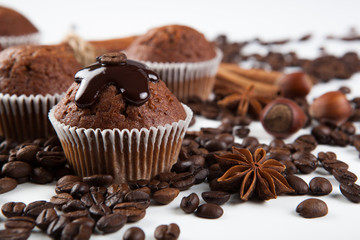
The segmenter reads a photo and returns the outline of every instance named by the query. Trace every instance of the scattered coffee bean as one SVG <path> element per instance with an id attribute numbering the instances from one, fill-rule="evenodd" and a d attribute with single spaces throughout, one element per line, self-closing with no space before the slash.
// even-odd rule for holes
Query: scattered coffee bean
<path id="1" fill-rule="evenodd" d="M 12 228 L 20 228 L 27 229 L 30 231 L 34 228 L 35 224 L 35 220 L 33 218 L 24 216 L 13 216 L 15 217 L 8 218 L 5 223 L 5 228 L 9 229 Z"/>
<path id="2" fill-rule="evenodd" d="M 70 194 L 75 198 L 80 199 L 82 195 L 83 195 L 89 192 L 89 185 L 83 182 L 79 182 L 74 185 L 73 186 L 71 190 L 70 189 Z"/>
<path id="3" fill-rule="evenodd" d="M 174 223 L 172 223 L 168 225 L 161 225 L 156 228 L 154 234 L 155 239 L 158 240 L 175 240 L 179 238 L 180 233 L 180 229 L 178 225 Z"/>
<path id="4" fill-rule="evenodd" d="M 211 191 L 209 192 L 204 192 L 202 193 L 202 197 L 207 203 L 211 203 L 219 205 L 221 205 L 227 202 L 230 198 L 230 194 L 226 192 L 218 191 Z"/>
<path id="5" fill-rule="evenodd" d="M 65 240 L 78 239 L 85 240 L 90 239 L 90 237 L 92 233 L 92 228 L 91 228 L 85 224 L 83 224 L 75 222 L 70 222 L 64 227 L 61 233 L 61 240 Z"/>
<path id="6" fill-rule="evenodd" d="M 341 183 L 347 184 L 350 183 L 355 183 L 357 180 L 357 176 L 353 173 L 345 169 L 334 169 L 333 168 L 332 173 L 336 180 L 340 182 Z"/>
<path id="7" fill-rule="evenodd" d="M 10 229 L 0 230 L 0 239 L 5 240 L 24 240 L 28 239 L 31 233 L 32 232 L 27 229 L 19 228 L 13 228 L 15 229 Z"/>
<path id="8" fill-rule="evenodd" d="M 142 191 L 138 191 L 134 190 L 136 191 L 131 191 L 125 195 L 124 200 L 127 202 L 150 202 L 150 197 L 148 193 Z"/>
<path id="9" fill-rule="evenodd" d="M 97 220 L 101 218 L 103 216 L 111 213 L 111 209 L 108 207 L 103 203 L 102 203 L 98 205 L 92 205 L 89 209 L 90 216 L 94 219 Z"/>
<path id="10" fill-rule="evenodd" d="M 1 210 L 4 216 L 8 217 L 8 218 L 16 216 L 21 216 L 23 213 L 25 207 L 26 207 L 25 203 L 21 202 L 8 202 L 4 204 L 3 204 L 1 208 Z"/>
<path id="11" fill-rule="evenodd" d="M 62 207 L 64 205 L 70 201 L 74 199 L 73 198 L 69 193 L 61 193 L 51 197 L 50 201 L 56 208 L 60 210 Z"/>
<path id="12" fill-rule="evenodd" d="M 60 217 L 53 220 L 49 225 L 46 231 L 49 236 L 53 238 L 57 239 L 60 237 L 61 233 L 64 228 L 70 221 L 69 219 L 64 216 L 60 216 Z"/>
<path id="13" fill-rule="evenodd" d="M 309 187 L 307 183 L 301 178 L 297 176 L 293 175 L 288 175 L 286 178 L 288 183 L 290 186 L 290 187 L 294 189 L 294 192 L 289 193 L 287 194 L 294 195 L 303 195 L 308 193 L 309 191 Z"/>
<path id="14" fill-rule="evenodd" d="M 174 200 L 178 195 L 180 191 L 179 189 L 175 188 L 167 188 L 159 190 L 155 192 L 154 191 L 153 198 L 157 203 L 164 204 L 164 205 L 168 204 Z"/>
<path id="15" fill-rule="evenodd" d="M 42 167 L 35 167 L 37 168 L 33 168 L 30 177 L 31 182 L 37 183 L 40 184 L 44 184 L 52 182 L 54 180 L 54 176 L 52 172 Z"/>
<path id="16" fill-rule="evenodd" d="M 360 186 L 354 183 L 350 183 L 346 184 L 347 183 L 341 183 L 340 186 L 340 190 L 343 195 L 349 200 L 355 203 L 359 203 L 360 201 Z"/>
<path id="17" fill-rule="evenodd" d="M 223 214 L 223 209 L 218 205 L 211 203 L 206 203 L 201 205 L 197 208 L 196 215 L 199 217 L 205 218 L 212 219 L 220 218 Z"/>
<path id="18" fill-rule="evenodd" d="M 328 208 L 326 203 L 320 199 L 310 198 L 311 199 L 307 199 L 302 202 L 297 206 L 296 211 L 297 212 L 303 217 L 306 218 L 313 218 L 325 216 L 328 212 Z"/>
<path id="19" fill-rule="evenodd" d="M 61 151 L 57 152 L 53 151 L 38 151 L 36 155 L 37 161 L 41 167 L 54 168 L 58 167 L 63 166 L 66 162 L 67 161 L 63 152 Z"/>
<path id="20" fill-rule="evenodd" d="M 127 222 L 136 222 L 140 220 L 145 217 L 146 213 L 146 210 L 144 210 L 148 207 L 142 204 L 143 203 L 133 202 L 123 202 L 125 203 L 120 203 L 114 206 L 113 211 L 114 213 L 118 213 L 123 215 L 126 216 L 127 220 Z"/>
<path id="21" fill-rule="evenodd" d="M 52 222 L 59 217 L 58 216 L 56 212 L 53 208 L 49 208 L 42 210 L 42 211 L 38 216 L 35 221 L 36 226 L 41 229 L 41 230 L 46 231 L 46 230 L 51 222 Z"/>
<path id="22" fill-rule="evenodd" d="M 29 144 L 31 145 L 26 145 L 20 148 L 16 153 L 16 159 L 20 161 L 26 162 L 30 164 L 31 164 L 36 161 L 36 155 L 40 148 L 38 145 L 34 144 Z"/>
<path id="23" fill-rule="evenodd" d="M 66 213 L 80 210 L 84 210 L 86 209 L 86 205 L 81 201 L 76 199 L 69 201 L 62 206 L 62 211 Z"/>
<path id="24" fill-rule="evenodd" d="M 89 216 L 89 212 L 86 208 L 85 210 L 80 210 L 64 213 L 63 216 L 67 218 L 69 221 L 73 221 L 73 220 L 85 217 L 88 217 Z"/>
<path id="25" fill-rule="evenodd" d="M 171 184 L 170 186 L 174 188 L 177 188 L 181 191 L 188 189 L 195 184 L 195 178 L 193 174 L 189 172 L 185 172 L 183 173 L 179 173 L 174 176 L 171 180 Z"/>
<path id="26" fill-rule="evenodd" d="M 12 178 L 16 178 L 16 179 L 30 176 L 32 169 L 31 165 L 25 162 L 19 161 L 11 161 L 13 162 L 9 162 L 3 165 L 2 170 L 2 174 L 8 177 Z"/>
<path id="27" fill-rule="evenodd" d="M 332 186 L 330 182 L 330 181 L 325 178 L 321 177 L 315 177 L 310 181 L 309 186 L 311 194 L 316 195 L 325 195 L 329 194 L 332 190 Z"/>
<path id="28" fill-rule="evenodd" d="M 97 221 L 96 226 L 100 232 L 105 233 L 110 233 L 115 232 L 122 228 L 125 224 L 127 220 L 127 217 L 119 213 L 115 213 L 117 212 L 110 214 L 109 214 L 102 217 Z"/>
<path id="29" fill-rule="evenodd" d="M 36 219 L 41 212 L 45 209 L 50 208 L 54 208 L 54 206 L 52 203 L 45 201 L 35 201 L 30 203 L 25 207 L 24 211 L 24 215 L 27 216 L 31 217 L 35 219 Z"/>
<path id="30" fill-rule="evenodd" d="M 200 200 L 199 199 L 198 195 L 195 193 L 191 193 L 189 196 L 185 197 L 183 197 L 180 204 L 180 208 L 186 213 L 192 213 L 196 210 L 199 205 Z"/>
<path id="31" fill-rule="evenodd" d="M 104 186 L 106 187 L 110 186 L 113 182 L 114 179 L 113 178 L 111 175 L 94 175 L 86 177 L 83 178 L 83 182 L 84 182 L 90 186 L 100 187 Z"/>
<path id="32" fill-rule="evenodd" d="M 93 219 L 86 217 L 82 217 L 78 218 L 72 221 L 73 223 L 77 223 L 85 225 L 92 229 L 93 229 L 95 225 L 95 221 Z"/>
<path id="33" fill-rule="evenodd" d="M 137 227 L 132 227 L 128 229 L 127 229 L 125 233 L 124 232 L 123 240 L 145 240 L 145 234 L 143 230 L 141 228 Z"/>

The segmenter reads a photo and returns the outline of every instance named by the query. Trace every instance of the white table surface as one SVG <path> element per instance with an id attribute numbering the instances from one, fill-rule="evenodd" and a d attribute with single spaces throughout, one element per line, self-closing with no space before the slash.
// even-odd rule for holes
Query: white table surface
<path id="1" fill-rule="evenodd" d="M 312 1 L 308 0 L 298 1 L 267 1 L 263 0 L 247 1 L 192 1 L 188 0 L 178 1 L 98 1 L 89 0 L 85 1 L 7 0 L 0 0 L 0 4 L 11 7 L 23 13 L 39 28 L 42 34 L 42 43 L 46 44 L 59 43 L 70 29 L 74 28 L 79 35 L 88 40 L 107 39 L 144 33 L 148 28 L 174 23 L 189 25 L 204 33 L 210 40 L 220 33 L 226 33 L 233 40 L 245 40 L 257 37 L 267 40 L 275 40 L 283 38 L 298 38 L 307 33 L 313 33 L 312 41 L 302 43 L 292 43 L 273 49 L 282 51 L 295 50 L 303 57 L 313 57 L 319 55 L 319 47 L 325 47 L 328 52 L 338 55 L 350 50 L 360 53 L 360 42 L 344 42 L 324 40 L 328 34 L 341 35 L 346 34 L 351 26 L 360 30 L 360 19 L 359 15 L 360 1 Z M 307 182 L 315 176 L 327 177 L 333 185 L 333 191 L 330 195 L 319 197 L 327 203 L 330 212 L 325 217 L 313 219 L 304 219 L 295 212 L 296 206 L 303 200 L 312 196 L 281 196 L 276 199 L 263 202 L 240 202 L 235 194 L 227 204 L 223 205 L 224 215 L 218 220 L 201 219 L 192 214 L 186 215 L 179 207 L 182 197 L 194 192 L 199 193 L 209 190 L 208 184 L 197 185 L 186 191 L 181 192 L 173 202 L 166 206 L 150 206 L 144 219 L 136 223 L 128 224 L 115 234 L 91 236 L 91 239 L 121 239 L 125 230 L 132 226 L 139 226 L 144 230 L 148 239 L 154 239 L 153 234 L 156 227 L 161 224 L 177 223 L 181 230 L 180 239 L 314 239 L 359 239 L 359 226 L 360 206 L 345 199 L 339 191 L 339 185 L 334 178 L 320 168 L 311 174 L 302 176 Z M 10 201 L 21 201 L 28 203 L 38 200 L 49 200 L 54 193 L 54 184 L 42 185 L 27 183 L 19 186 L 13 191 L 0 195 L 0 205 Z M 353 92 L 348 97 L 360 96 L 360 74 L 356 74 L 349 80 L 334 80 L 329 83 L 316 85 L 308 97 L 309 101 L 327 91 L 336 90 L 341 86 L 349 86 Z M 350 166 L 349 170 L 360 176 L 360 161 L 358 152 L 352 147 L 340 147 L 320 146 L 313 152 L 326 151 L 334 151 L 340 160 L 347 162 Z M 258 137 L 261 143 L 269 143 L 272 139 L 262 128 L 261 123 L 255 122 L 250 125 L 251 130 L 250 135 Z M 197 130 L 201 127 L 217 127 L 219 122 L 197 117 L 197 123 L 190 130 Z M 256 45 L 250 45 L 245 49 L 247 53 L 254 52 L 264 53 L 265 49 Z M 285 141 L 290 142 L 299 135 L 308 133 L 310 129 L 304 129 Z M 44 234 L 34 233 L 29 239 L 49 239 Z M 360 125 L 356 122 L 356 127 L 360 132 Z M 0 222 L 6 219 L 0 215 Z"/>

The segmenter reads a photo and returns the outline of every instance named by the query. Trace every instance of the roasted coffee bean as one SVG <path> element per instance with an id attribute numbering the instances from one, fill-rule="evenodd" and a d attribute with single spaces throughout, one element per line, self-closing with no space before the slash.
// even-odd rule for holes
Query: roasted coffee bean
<path id="1" fill-rule="evenodd" d="M 52 172 L 42 167 L 36 167 L 38 168 L 33 168 L 32 172 L 30 176 L 31 183 L 32 182 L 40 184 L 44 184 L 52 182 L 54 180 L 54 176 Z"/>
<path id="2" fill-rule="evenodd" d="M 310 198 L 311 199 L 307 199 L 302 202 L 297 206 L 296 211 L 297 212 L 303 217 L 306 218 L 313 218 L 325 216 L 328 212 L 328 208 L 326 203 L 320 199 Z"/>
<path id="3" fill-rule="evenodd" d="M 42 201 L 35 201 L 30 203 L 25 207 L 24 211 L 24 215 L 27 216 L 31 217 L 35 219 L 36 219 L 41 212 L 45 209 L 50 208 L 54 208 L 54 204 L 50 203 L 52 202 Z"/>
<path id="4" fill-rule="evenodd" d="M 17 183 L 20 184 L 25 183 L 30 181 L 30 177 L 28 176 L 24 176 L 26 177 L 16 178 Z"/>
<path id="5" fill-rule="evenodd" d="M 323 160 L 336 160 L 337 158 L 336 154 L 333 152 L 319 152 L 318 155 L 317 159 L 321 162 L 323 162 Z"/>
<path id="6" fill-rule="evenodd" d="M 56 135 L 51 137 L 50 137 L 47 139 L 46 140 L 43 144 L 44 147 L 52 145 L 50 146 L 61 146 L 61 143 L 57 136 Z"/>
<path id="7" fill-rule="evenodd" d="M 95 203 L 91 195 L 89 194 L 91 193 L 86 193 L 88 194 L 84 194 L 81 198 L 80 201 L 82 201 L 88 208 L 95 204 Z"/>
<path id="8" fill-rule="evenodd" d="M 272 148 L 285 148 L 286 146 L 285 142 L 282 139 L 276 138 L 272 140 L 269 145 Z"/>
<path id="9" fill-rule="evenodd" d="M 104 194 L 98 191 L 98 190 L 102 190 L 101 189 L 97 189 L 93 187 L 91 187 L 89 193 L 92 199 L 95 204 L 100 204 L 104 202 L 105 200 Z M 84 196 L 87 195 L 86 193 Z"/>
<path id="10" fill-rule="evenodd" d="M 90 216 L 94 219 L 97 220 L 101 218 L 103 216 L 111 213 L 111 209 L 108 207 L 103 203 L 102 203 L 98 205 L 92 205 L 89 209 Z"/>
<path id="11" fill-rule="evenodd" d="M 168 225 L 161 225 L 156 228 L 154 234 L 155 239 L 158 240 L 175 240 L 179 238 L 180 233 L 180 229 L 178 225 L 174 223 L 172 223 Z"/>
<path id="12" fill-rule="evenodd" d="M 316 170 L 317 166 L 317 162 L 312 161 L 308 159 L 296 159 L 298 160 L 294 160 L 293 162 L 297 168 L 301 173 L 308 174 Z"/>
<path id="13" fill-rule="evenodd" d="M 332 139 L 331 140 L 331 135 L 332 129 L 329 127 L 323 124 L 320 124 L 312 129 L 311 133 L 315 138 L 319 144 L 330 144 Z"/>
<path id="14" fill-rule="evenodd" d="M 241 128 L 236 128 L 234 131 L 235 136 L 239 137 L 240 138 L 244 138 L 248 136 L 250 132 L 250 129 L 246 127 L 239 127 Z"/>
<path id="15" fill-rule="evenodd" d="M 127 221 L 130 222 L 135 222 L 141 220 L 146 214 L 146 210 L 144 209 L 148 208 L 144 205 L 140 204 L 136 202 L 123 202 L 125 203 L 121 203 L 114 206 L 113 211 L 115 213 L 119 213 L 127 217 Z"/>
<path id="16" fill-rule="evenodd" d="M 30 164 L 34 163 L 36 160 L 36 155 L 40 148 L 38 145 L 33 144 L 29 144 L 22 147 L 16 152 L 16 159 L 20 161 L 26 162 Z"/>
<path id="17" fill-rule="evenodd" d="M 221 133 L 223 134 L 216 135 L 215 138 L 216 139 L 220 141 L 225 142 L 226 145 L 232 144 L 233 143 L 235 138 L 234 137 L 232 134 L 228 133 Z"/>
<path id="18" fill-rule="evenodd" d="M 150 202 L 150 198 L 149 194 L 143 191 L 133 190 L 126 194 L 124 198 L 124 201 L 129 202 Z"/>
<path id="19" fill-rule="evenodd" d="M 3 165 L 2 170 L 2 174 L 8 177 L 14 178 L 18 179 L 16 178 L 29 177 L 32 171 L 31 165 L 28 164 L 28 163 L 20 161 L 11 161 L 13 162 L 9 162 Z"/>
<path id="20" fill-rule="evenodd" d="M 346 134 L 349 135 L 354 135 L 356 132 L 356 128 L 352 122 L 347 122 L 343 123 L 340 127 L 340 130 Z"/>
<path id="21" fill-rule="evenodd" d="M 85 225 L 92 229 L 93 229 L 95 225 L 95 221 L 93 219 L 86 217 L 83 217 L 75 219 L 71 222 L 76 223 L 77 223 Z"/>
<path id="22" fill-rule="evenodd" d="M 67 175 L 65 176 L 64 176 L 57 181 L 56 185 L 57 187 L 62 185 L 70 183 L 74 183 L 81 182 L 81 178 L 75 175 Z"/>
<path id="23" fill-rule="evenodd" d="M 170 186 L 174 188 L 178 188 L 180 191 L 185 190 L 189 188 L 195 184 L 195 178 L 193 174 L 189 172 L 183 172 L 185 173 L 180 173 L 175 176 L 171 179 L 171 183 Z"/>
<path id="24" fill-rule="evenodd" d="M 347 170 L 349 166 L 345 162 L 338 160 L 334 159 L 336 160 L 330 159 L 332 160 L 323 160 L 322 163 L 323 168 L 327 171 L 332 174 L 332 173 L 334 169 L 339 170 Z"/>
<path id="25" fill-rule="evenodd" d="M 70 221 L 67 217 L 63 216 L 60 216 L 60 217 L 53 220 L 49 225 L 46 231 L 49 236 L 53 238 L 57 239 L 60 237 L 61 233 L 64 228 Z"/>
<path id="26" fill-rule="evenodd" d="M 220 218 L 223 214 L 223 209 L 218 205 L 211 203 L 206 203 L 199 206 L 196 211 L 196 215 L 199 217 L 205 218 L 212 219 Z"/>
<path id="27" fill-rule="evenodd" d="M 177 174 L 173 172 L 162 172 L 164 173 L 160 173 L 155 176 L 154 179 L 157 179 L 162 182 L 162 181 L 166 182 L 170 182 L 172 178 L 176 176 Z"/>
<path id="28" fill-rule="evenodd" d="M 300 145 L 303 150 L 309 152 L 313 150 L 317 147 L 317 142 L 313 135 L 308 134 L 310 135 L 303 135 L 297 138 L 294 143 L 296 145 Z"/>
<path id="29" fill-rule="evenodd" d="M 331 139 L 332 139 L 335 145 L 342 146 L 347 146 L 350 142 L 349 136 L 345 133 L 339 130 L 333 130 L 330 135 Z"/>
<path id="30" fill-rule="evenodd" d="M 334 169 L 333 168 L 332 173 L 336 180 L 340 182 L 341 183 L 345 183 L 345 184 L 349 183 L 353 183 L 357 181 L 357 176 L 353 173 L 345 169 Z"/>
<path id="31" fill-rule="evenodd" d="M 257 138 L 248 136 L 249 137 L 244 138 L 241 144 L 242 146 L 246 148 L 250 146 L 257 145 L 259 145 L 259 142 Z"/>
<path id="32" fill-rule="evenodd" d="M 290 161 L 291 159 L 291 153 L 289 149 L 287 148 L 278 148 L 272 147 L 269 152 L 268 159 L 275 159 L 279 161 Z"/>
<path id="33" fill-rule="evenodd" d="M 62 206 L 62 211 L 66 213 L 69 212 L 77 211 L 79 210 L 83 210 L 87 209 L 85 204 L 82 201 L 75 199 L 69 201 Z"/>
<path id="34" fill-rule="evenodd" d="M 23 213 L 25 207 L 26 207 L 25 203 L 21 202 L 8 202 L 4 204 L 3 204 L 1 208 L 1 210 L 4 216 L 8 217 L 8 218 L 16 216 L 21 216 Z"/>
<path id="35" fill-rule="evenodd" d="M 202 197 L 207 203 L 211 203 L 219 205 L 221 205 L 227 202 L 230 198 L 230 194 L 226 192 L 218 191 L 210 191 L 208 192 L 204 192 L 202 193 Z"/>
<path id="36" fill-rule="evenodd" d="M 151 179 L 153 180 L 149 181 L 148 187 L 152 190 L 150 191 L 153 192 L 169 187 L 169 183 L 167 182 L 160 182 L 162 181 L 155 179 Z"/>
<path id="37" fill-rule="evenodd" d="M 290 195 L 303 195 L 308 193 L 309 191 L 309 187 L 307 183 L 301 178 L 297 176 L 293 175 L 288 175 L 286 178 L 288 183 L 290 186 L 290 187 L 294 189 L 294 192 L 288 193 Z"/>
<path id="38" fill-rule="evenodd" d="M 28 239 L 31 233 L 32 232 L 27 229 L 17 228 L 13 228 L 15 229 L 10 229 L 0 230 L 0 239 L 5 240 L 24 240 Z"/>
<path id="39" fill-rule="evenodd" d="M 145 234 L 143 230 L 141 228 L 137 227 L 132 227 L 128 229 L 127 229 L 125 233 L 124 232 L 123 240 L 145 240 Z"/>
<path id="40" fill-rule="evenodd" d="M 113 182 L 114 179 L 113 178 L 111 175 L 102 175 L 98 174 L 100 175 L 94 175 L 86 177 L 83 178 L 83 182 L 87 183 L 89 186 L 102 187 L 106 187 L 110 186 Z"/>
<path id="41" fill-rule="evenodd" d="M 15 217 L 8 218 L 5 223 L 5 228 L 9 229 L 12 228 L 20 228 L 27 229 L 30 231 L 34 228 L 35 224 L 35 220 L 33 218 L 24 216 L 13 216 Z"/>
<path id="42" fill-rule="evenodd" d="M 309 186 L 311 194 L 316 195 L 325 195 L 329 194 L 332 190 L 332 186 L 330 182 L 330 181 L 325 178 L 321 177 L 315 177 L 310 181 Z"/>
<path id="43" fill-rule="evenodd" d="M 89 185 L 83 182 L 79 182 L 74 185 L 73 186 L 70 192 L 71 195 L 75 198 L 79 199 L 85 194 L 89 192 Z"/>
<path id="44" fill-rule="evenodd" d="M 123 215 L 119 213 L 111 213 L 113 214 L 109 214 L 102 217 L 97 221 L 96 226 L 100 232 L 105 233 L 110 233 L 115 232 L 122 228 L 125 224 L 127 220 L 126 216 Z"/>
<path id="45" fill-rule="evenodd" d="M 168 204 L 174 200 L 178 195 L 180 191 L 176 188 L 164 188 L 166 189 L 159 190 L 155 192 L 154 191 L 153 198 L 157 203 L 164 204 L 164 205 Z"/>
<path id="46" fill-rule="evenodd" d="M 209 174 L 209 170 L 206 168 L 204 168 L 199 166 L 193 165 L 189 170 L 194 176 L 195 180 L 194 184 L 199 184 L 205 181 Z"/>
<path id="47" fill-rule="evenodd" d="M 130 188 L 128 184 L 127 183 L 123 183 L 121 184 L 111 184 L 107 189 L 107 194 L 111 195 L 112 194 L 117 192 L 121 192 L 124 195 L 130 191 Z"/>
<path id="48" fill-rule="evenodd" d="M 121 192 L 114 192 L 116 193 L 112 193 L 112 194 L 107 196 L 105 200 L 105 204 L 106 206 L 111 208 L 117 204 L 118 203 L 119 203 L 123 202 L 124 194 Z"/>
<path id="49" fill-rule="evenodd" d="M 199 199 L 198 195 L 195 193 L 191 193 L 189 196 L 185 197 L 183 197 L 180 204 L 180 208 L 186 213 L 192 213 L 198 208 L 200 200 Z"/>
<path id="50" fill-rule="evenodd" d="M 215 139 L 211 139 L 207 141 L 206 141 L 204 145 L 205 149 L 206 149 L 211 152 L 222 150 L 226 150 L 227 149 L 227 145 L 226 142 Z"/>
<path id="51" fill-rule="evenodd" d="M 39 151 L 36 155 L 37 161 L 41 167 L 54 168 L 59 167 L 65 165 L 67 161 L 63 152 L 62 151 L 58 152 L 50 151 Z"/>
<path id="52" fill-rule="evenodd" d="M 341 183 L 340 186 L 340 190 L 343 195 L 349 200 L 355 203 L 359 203 L 360 201 L 360 186 L 354 183 L 350 183 L 346 184 L 347 183 Z"/>
<path id="53" fill-rule="evenodd" d="M 288 175 L 292 175 L 296 173 L 298 169 L 297 168 L 295 164 L 291 161 L 285 160 L 279 162 L 286 166 L 285 173 Z"/>
<path id="54" fill-rule="evenodd" d="M 58 185 L 57 183 L 55 190 L 55 191 L 57 194 L 64 193 L 70 193 L 72 188 L 73 188 L 74 185 L 78 183 L 79 182 L 65 182 L 63 183 Z"/>
<path id="55" fill-rule="evenodd" d="M 89 212 L 86 208 L 85 210 L 80 210 L 64 213 L 64 215 L 63 216 L 67 218 L 68 219 L 70 220 L 68 221 L 72 221 L 76 219 L 87 217 L 89 216 Z"/>
<path id="56" fill-rule="evenodd" d="M 188 160 L 182 160 L 184 161 L 179 161 L 174 164 L 171 169 L 171 171 L 178 173 L 187 172 L 192 165 L 193 167 L 194 163 L 192 161 Z"/>
<path id="57" fill-rule="evenodd" d="M 64 205 L 70 201 L 74 199 L 73 198 L 69 193 L 61 193 L 51 197 L 50 202 L 54 204 L 54 205 L 57 209 L 61 209 L 63 205 Z"/>
<path id="58" fill-rule="evenodd" d="M 205 164 L 205 160 L 204 156 L 200 155 L 193 155 L 189 157 L 185 160 L 193 162 L 194 165 L 200 166 L 204 166 Z"/>
<path id="59" fill-rule="evenodd" d="M 61 233 L 61 240 L 69 240 L 78 239 L 85 240 L 90 239 L 90 237 L 92 233 L 92 228 L 88 227 L 87 225 L 73 222 L 70 222 L 64 227 Z"/>
<path id="60" fill-rule="evenodd" d="M 69 167 L 65 166 L 60 166 L 62 167 L 57 167 L 55 171 L 55 179 L 58 180 L 65 176 L 69 175 L 73 175 L 74 174 L 72 170 Z"/>
<path id="61" fill-rule="evenodd" d="M 56 212 L 53 208 L 47 208 L 49 209 L 44 209 L 38 216 L 35 221 L 36 226 L 42 230 L 42 231 L 46 231 L 46 230 L 51 222 L 52 222 L 59 217 L 58 216 Z"/>

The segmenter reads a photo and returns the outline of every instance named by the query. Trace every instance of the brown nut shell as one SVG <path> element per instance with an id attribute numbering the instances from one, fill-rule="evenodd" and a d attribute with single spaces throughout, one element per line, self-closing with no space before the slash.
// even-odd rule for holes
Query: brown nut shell
<path id="1" fill-rule="evenodd" d="M 283 97 L 287 98 L 296 99 L 294 98 L 304 97 L 309 93 L 312 87 L 312 82 L 310 78 L 306 73 L 302 72 L 295 72 L 293 73 L 281 75 L 278 79 L 276 83 L 279 87 L 280 90 Z"/>
<path id="2" fill-rule="evenodd" d="M 351 115 L 353 110 L 349 102 L 346 97 L 342 92 L 338 91 L 332 91 L 326 93 L 315 99 L 309 108 L 309 112 L 311 116 L 317 120 L 322 123 L 329 123 L 338 126 L 345 122 Z"/>
<path id="3" fill-rule="evenodd" d="M 303 127 L 306 121 L 306 116 L 303 110 L 293 101 L 289 99 L 283 98 L 278 98 L 266 105 L 261 114 L 260 120 L 264 128 L 268 133 L 277 138 L 286 138 L 293 134 Z"/>

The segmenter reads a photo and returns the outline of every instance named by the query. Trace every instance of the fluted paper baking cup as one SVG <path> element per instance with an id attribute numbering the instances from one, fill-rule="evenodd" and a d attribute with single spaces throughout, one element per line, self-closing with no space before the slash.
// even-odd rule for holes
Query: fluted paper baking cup
<path id="1" fill-rule="evenodd" d="M 89 129 L 73 127 L 59 122 L 54 116 L 54 108 L 50 111 L 49 116 L 50 121 L 53 125 L 62 145 L 64 152 L 69 164 L 76 174 L 82 177 L 97 174 L 111 174 L 117 183 L 125 182 L 129 180 L 150 179 L 158 173 L 170 170 L 172 165 L 176 163 L 184 136 L 193 114 L 190 108 L 183 104 L 186 115 L 186 119 L 163 126 L 130 130 L 108 129 L 103 130 L 99 129 Z"/>
<path id="2" fill-rule="evenodd" d="M 22 142 L 28 140 L 47 137 L 55 134 L 54 130 L 48 119 L 48 113 L 51 108 L 58 103 L 62 96 L 61 94 L 48 95 L 32 95 L 28 96 L 22 95 L 19 96 L 0 93 L 0 130 L 2 135 L 9 139 L 19 142 Z"/>
<path id="3" fill-rule="evenodd" d="M 160 79 L 162 79 L 170 90 L 180 101 L 187 102 L 189 98 L 194 97 L 198 97 L 203 100 L 209 99 L 208 98 L 213 89 L 215 81 L 215 77 L 217 70 L 222 58 L 222 53 L 220 49 L 216 49 L 216 57 L 208 61 L 199 62 L 181 63 L 168 63 L 149 62 L 145 61 L 144 63 L 151 69 L 159 74 Z"/>
<path id="4" fill-rule="evenodd" d="M 17 36 L 0 36 L 0 45 L 4 48 L 17 45 L 34 44 L 38 44 L 40 41 L 40 33 L 34 33 L 32 34 L 23 35 Z"/>

